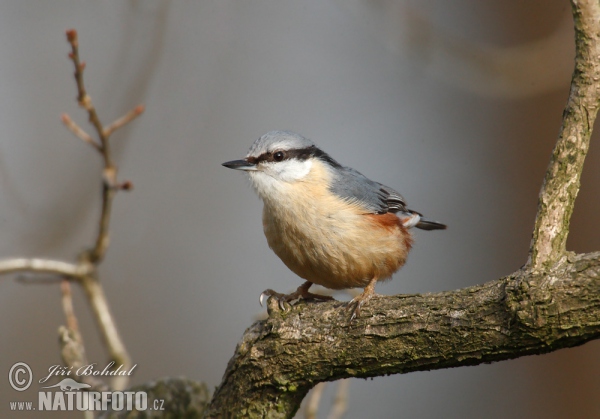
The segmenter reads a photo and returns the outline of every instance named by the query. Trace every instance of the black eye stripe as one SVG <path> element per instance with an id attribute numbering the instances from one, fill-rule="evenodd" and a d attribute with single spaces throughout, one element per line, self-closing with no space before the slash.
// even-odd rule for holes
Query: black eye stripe
<path id="1" fill-rule="evenodd" d="M 256 157 L 248 157 L 247 161 L 254 164 L 258 164 L 262 162 L 275 162 L 293 159 L 304 161 L 311 157 L 318 158 L 326 162 L 335 167 L 341 167 L 338 163 L 327 154 L 315 146 L 305 148 L 286 150 L 275 150 L 272 152 L 266 152 Z M 284 154 L 281 159 L 276 159 L 275 155 L 280 152 Z"/>
<path id="2" fill-rule="evenodd" d="M 307 149 L 294 149 L 290 150 L 276 150 L 272 152 L 266 152 L 257 157 L 248 158 L 248 162 L 249 161 L 256 164 L 263 162 L 278 162 L 291 159 L 306 160 L 311 156 L 310 152 L 307 152 Z"/>

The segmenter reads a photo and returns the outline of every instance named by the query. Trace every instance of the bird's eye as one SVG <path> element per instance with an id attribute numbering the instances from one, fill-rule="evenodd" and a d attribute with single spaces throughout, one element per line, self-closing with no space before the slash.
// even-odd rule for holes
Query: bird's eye
<path id="1" fill-rule="evenodd" d="M 282 151 L 278 151 L 273 154 L 273 159 L 277 162 L 279 162 L 283 160 L 285 156 L 284 152 Z"/>

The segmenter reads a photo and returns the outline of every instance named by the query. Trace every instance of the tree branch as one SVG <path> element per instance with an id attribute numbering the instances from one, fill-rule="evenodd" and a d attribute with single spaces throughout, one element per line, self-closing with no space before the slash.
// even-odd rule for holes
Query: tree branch
<path id="1" fill-rule="evenodd" d="M 35 258 L 13 258 L 11 259 L 0 260 L 0 275 L 22 272 L 30 272 L 37 273 L 54 274 L 72 278 L 78 278 L 90 273 L 90 266 L 86 265 L 69 263 L 64 261 Z"/>
<path id="2" fill-rule="evenodd" d="M 77 125 L 66 114 L 62 116 L 63 121 L 77 136 L 93 146 L 100 154 L 104 162 L 102 197 L 102 206 L 98 232 L 94 247 L 86 255 L 91 263 L 98 264 L 104 257 L 109 244 L 109 229 L 112 204 L 117 189 L 130 189 L 132 185 L 128 182 L 120 185 L 116 182 L 118 169 L 113 161 L 110 146 L 109 138 L 114 131 L 130 122 L 144 111 L 144 105 L 139 105 L 122 117 L 118 119 L 105 129 L 102 124 L 90 97 L 85 88 L 83 77 L 83 72 L 85 68 L 85 63 L 80 61 L 78 37 L 77 30 L 67 30 L 67 38 L 72 50 L 68 57 L 73 61 L 75 69 L 74 75 L 78 92 L 77 98 L 79 105 L 87 111 L 89 121 L 95 129 L 98 138 L 97 142 Z"/>
<path id="3" fill-rule="evenodd" d="M 558 140 L 554 149 L 539 197 L 538 212 L 533 233 L 528 264 L 533 270 L 550 270 L 565 254 L 570 220 L 580 185 L 580 181 L 584 161 L 589 147 L 592 130 L 600 102 L 600 16 L 600 3 L 593 0 L 572 0 L 573 14 L 575 26 L 576 60 L 569 97 L 563 116 L 563 121 Z"/>
<path id="4" fill-rule="evenodd" d="M 216 390 L 208 417 L 228 417 L 240 414 L 252 417 L 292 417 L 306 394 L 316 383 L 352 377 L 364 378 L 493 362 L 575 346 L 600 337 L 600 253 L 575 256 L 548 277 L 523 270 L 503 279 L 455 291 L 421 295 L 402 295 L 377 298 L 365 307 L 359 319 L 349 324 L 343 302 L 299 303 L 287 312 L 282 312 L 273 299 L 269 300 L 269 319 L 256 323 L 247 330 L 227 368 L 221 384 Z"/>
<path id="5" fill-rule="evenodd" d="M 85 88 L 83 77 L 85 63 L 80 61 L 78 35 L 75 30 L 67 30 L 66 35 L 72 50 L 68 57 L 73 61 L 75 69 L 74 73 L 78 94 L 77 98 L 79 105 L 87 111 L 89 121 L 96 131 L 97 141 L 66 114 L 62 114 L 62 121 L 76 136 L 94 148 L 100 155 L 104 163 L 102 175 L 102 205 L 98 231 L 93 247 L 82 253 L 76 263 L 35 258 L 31 259 L 19 258 L 0 260 L 0 275 L 22 272 L 26 272 L 58 275 L 66 280 L 76 281 L 83 287 L 112 360 L 126 370 L 130 368 L 131 362 L 124 344 L 118 332 L 105 295 L 97 274 L 98 265 L 103 261 L 109 244 L 109 226 L 113 199 L 118 190 L 128 190 L 133 187 L 129 181 L 117 183 L 118 168 L 113 161 L 110 149 L 109 137 L 115 131 L 133 120 L 144 111 L 143 105 L 139 105 L 104 129 L 90 97 Z M 61 351 L 64 362 L 71 365 L 85 362 L 85 353 L 72 304 L 69 283 L 62 281 L 62 302 L 68 326 L 60 330 Z M 121 390 L 127 386 L 128 376 L 115 376 L 112 383 L 114 389 Z"/>

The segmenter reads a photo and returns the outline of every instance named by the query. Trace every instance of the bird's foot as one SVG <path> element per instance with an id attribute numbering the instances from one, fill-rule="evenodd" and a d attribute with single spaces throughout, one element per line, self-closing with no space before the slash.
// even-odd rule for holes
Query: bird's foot
<path id="1" fill-rule="evenodd" d="M 294 292 L 289 294 L 284 294 L 273 291 L 275 290 L 269 289 L 265 290 L 260 296 L 259 301 L 262 307 L 264 297 L 270 298 L 270 297 L 274 298 L 277 302 L 282 311 L 285 311 L 285 303 L 289 303 L 293 301 L 297 300 L 301 298 L 307 300 L 316 300 L 327 301 L 334 300 L 334 298 L 330 296 L 321 295 L 312 293 L 308 291 L 308 290 L 312 284 L 309 280 L 302 285 Z"/>
<path id="2" fill-rule="evenodd" d="M 364 304 L 368 302 L 375 294 L 374 289 L 377 278 L 373 278 L 365 288 L 363 292 L 359 295 L 351 300 L 348 304 L 348 309 L 352 311 L 352 313 L 349 321 L 350 323 L 356 318 L 360 315 L 360 311 Z"/>
<path id="3" fill-rule="evenodd" d="M 285 311 L 284 303 L 292 301 L 298 297 L 294 297 L 295 293 L 287 294 L 278 293 L 271 289 L 267 289 L 260 294 L 259 301 L 261 306 L 263 306 L 263 299 L 273 298 L 277 301 L 279 306 L 282 311 Z"/>

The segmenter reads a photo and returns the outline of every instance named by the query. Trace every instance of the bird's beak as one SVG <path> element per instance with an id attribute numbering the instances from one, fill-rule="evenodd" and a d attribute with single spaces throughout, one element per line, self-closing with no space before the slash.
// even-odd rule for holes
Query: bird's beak
<path id="1" fill-rule="evenodd" d="M 256 164 L 248 162 L 247 160 L 232 160 L 234 161 L 230 161 L 223 163 L 222 164 L 222 165 L 228 168 L 239 170 L 248 171 L 254 171 L 258 170 Z"/>

